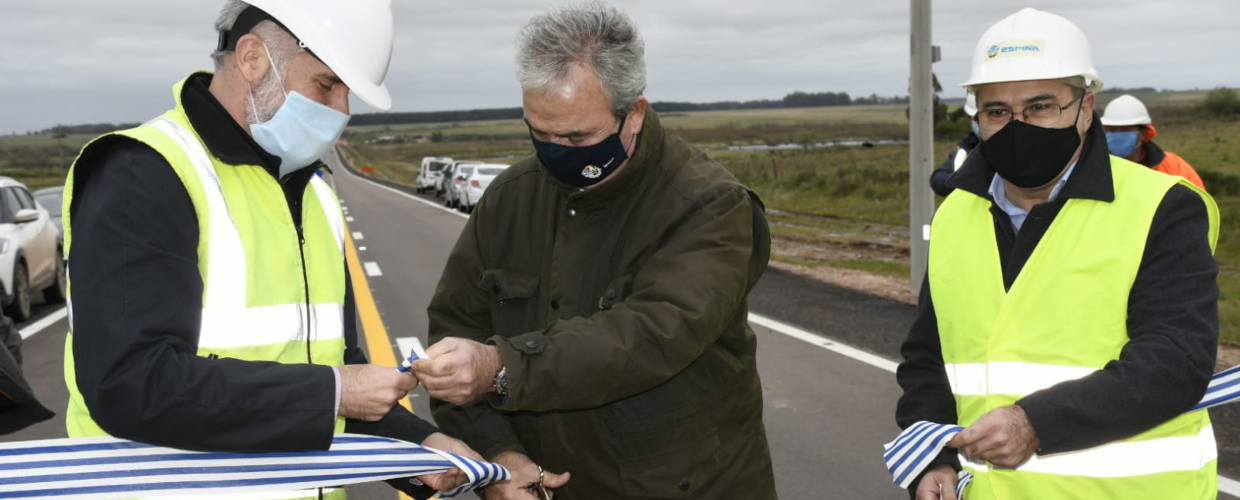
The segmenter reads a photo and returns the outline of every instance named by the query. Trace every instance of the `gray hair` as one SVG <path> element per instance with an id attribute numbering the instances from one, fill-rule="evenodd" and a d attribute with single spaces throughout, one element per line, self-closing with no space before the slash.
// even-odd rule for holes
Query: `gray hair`
<path id="1" fill-rule="evenodd" d="M 624 12 L 603 2 L 595 0 L 584 3 L 551 8 L 545 13 L 535 17 L 522 27 L 517 36 L 517 76 L 524 92 L 543 93 L 564 79 L 574 64 L 580 64 L 594 71 L 608 96 L 610 107 L 617 118 L 623 117 L 646 89 L 646 70 L 643 39 L 633 20 Z"/>
<path id="2" fill-rule="evenodd" d="M 296 54 L 301 49 L 293 36 L 274 22 L 267 20 L 257 24 L 250 32 L 262 38 L 278 70 L 283 72 Z M 226 0 L 215 23 L 217 33 L 229 30 L 233 27 L 241 13 L 251 5 L 241 0 Z M 218 50 L 213 52 L 211 56 L 217 71 L 222 67 L 227 57 L 233 51 L 222 51 Z"/>

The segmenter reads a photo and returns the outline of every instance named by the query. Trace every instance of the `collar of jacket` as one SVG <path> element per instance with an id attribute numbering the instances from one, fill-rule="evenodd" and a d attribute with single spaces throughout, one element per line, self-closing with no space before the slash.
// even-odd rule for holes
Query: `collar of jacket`
<path id="1" fill-rule="evenodd" d="M 275 178 L 279 178 L 280 158 L 270 154 L 261 148 L 246 131 L 228 112 L 208 89 L 214 74 L 207 72 L 198 72 L 189 76 L 175 93 L 175 97 L 181 106 L 194 130 L 199 136 L 209 151 L 220 160 L 231 165 L 258 165 L 263 167 Z"/>
<path id="2" fill-rule="evenodd" d="M 1166 157 L 1164 150 L 1156 144 L 1152 142 L 1147 142 L 1144 146 L 1146 150 L 1145 153 L 1145 166 L 1151 168 L 1155 168 L 1162 164 Z"/>
<path id="3" fill-rule="evenodd" d="M 1110 168 L 1110 156 L 1107 146 L 1105 132 L 1100 120 L 1096 119 L 1087 131 L 1082 152 L 1075 169 L 1058 196 L 1062 199 L 1079 198 L 1110 202 L 1114 201 L 1115 197 L 1113 179 Z M 995 173 L 994 169 L 987 163 L 984 154 L 970 154 L 959 171 L 949 178 L 946 184 L 950 188 L 963 190 L 990 200 L 988 189 Z"/>
<path id="4" fill-rule="evenodd" d="M 604 204 L 629 192 L 634 185 L 650 177 L 649 173 L 661 160 L 663 153 L 664 131 L 654 110 L 648 103 L 642 129 L 637 138 L 637 144 L 634 153 L 623 170 L 615 174 L 613 178 L 595 188 L 583 190 L 562 184 L 547 173 L 547 179 L 563 191 L 571 192 L 571 199 L 580 206 L 587 207 L 600 204 Z M 538 158 L 539 166 L 546 172 L 546 168 Z"/>

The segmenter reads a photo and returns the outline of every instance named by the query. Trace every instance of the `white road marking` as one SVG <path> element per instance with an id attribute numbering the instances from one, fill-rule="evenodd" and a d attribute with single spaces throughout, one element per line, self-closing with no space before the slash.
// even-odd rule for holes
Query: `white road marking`
<path id="1" fill-rule="evenodd" d="M 354 232 L 353 231 L 352 236 L 355 241 L 364 239 L 363 233 L 359 232 Z"/>
<path id="2" fill-rule="evenodd" d="M 374 262 L 365 262 L 363 265 L 367 276 L 372 277 L 377 277 L 383 275 L 378 264 Z"/>
<path id="3" fill-rule="evenodd" d="M 357 248 L 359 249 L 357 250 L 362 251 L 366 251 L 367 247 L 363 246 Z"/>
<path id="4" fill-rule="evenodd" d="M 350 216 L 346 217 L 346 222 L 350 222 L 350 223 L 354 222 L 354 217 Z"/>
<path id="5" fill-rule="evenodd" d="M 751 322 L 785 335 L 789 336 L 884 370 L 894 374 L 899 363 L 829 339 L 823 336 L 750 312 L 748 317 Z M 383 189 L 412 200 L 441 210 L 465 219 L 469 216 L 443 206 L 376 182 L 370 181 L 370 185 Z M 1240 482 L 1219 475 L 1218 479 L 1220 492 L 1240 498 Z"/>
<path id="6" fill-rule="evenodd" d="M 1219 491 L 1235 497 L 1240 497 L 1240 482 L 1220 475 L 1218 477 L 1218 483 Z"/>
<path id="7" fill-rule="evenodd" d="M 58 310 L 48 315 L 34 323 L 22 329 L 19 333 L 23 339 L 29 338 L 40 332 L 50 326 L 66 318 L 68 314 L 67 308 L 63 307 Z"/>
<path id="8" fill-rule="evenodd" d="M 824 337 L 772 319 L 750 312 L 749 317 L 750 322 L 783 334 L 879 368 L 892 373 L 896 371 L 898 363 L 844 344 L 830 340 Z"/>

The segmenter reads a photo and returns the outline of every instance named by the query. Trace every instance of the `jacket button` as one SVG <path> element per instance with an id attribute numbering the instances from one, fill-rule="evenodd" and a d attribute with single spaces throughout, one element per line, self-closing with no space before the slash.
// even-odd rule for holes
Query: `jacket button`
<path id="1" fill-rule="evenodd" d="M 538 342 L 534 340 L 530 340 L 525 343 L 526 347 L 530 349 L 534 349 L 538 347 Z"/>
<path id="2" fill-rule="evenodd" d="M 678 486 L 678 488 L 682 491 L 687 491 L 691 488 L 691 483 L 689 479 L 683 479 Z"/>
<path id="3" fill-rule="evenodd" d="M 577 216 L 577 211 L 574 209 L 569 209 L 567 213 L 570 218 L 575 218 L 576 214 Z"/>
<path id="4" fill-rule="evenodd" d="M 550 303 L 551 308 L 554 310 L 558 310 L 560 307 L 560 303 L 558 299 L 552 299 Z"/>

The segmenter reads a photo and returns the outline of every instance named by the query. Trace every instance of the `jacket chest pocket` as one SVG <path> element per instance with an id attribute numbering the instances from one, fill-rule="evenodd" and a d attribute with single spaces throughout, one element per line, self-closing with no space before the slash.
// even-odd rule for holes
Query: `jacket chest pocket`
<path id="1" fill-rule="evenodd" d="M 504 337 L 516 336 L 540 328 L 535 324 L 539 316 L 538 297 L 541 276 L 536 273 L 498 269 L 489 269 L 484 271 L 479 281 L 479 287 L 492 298 L 490 313 L 494 332 Z"/>

